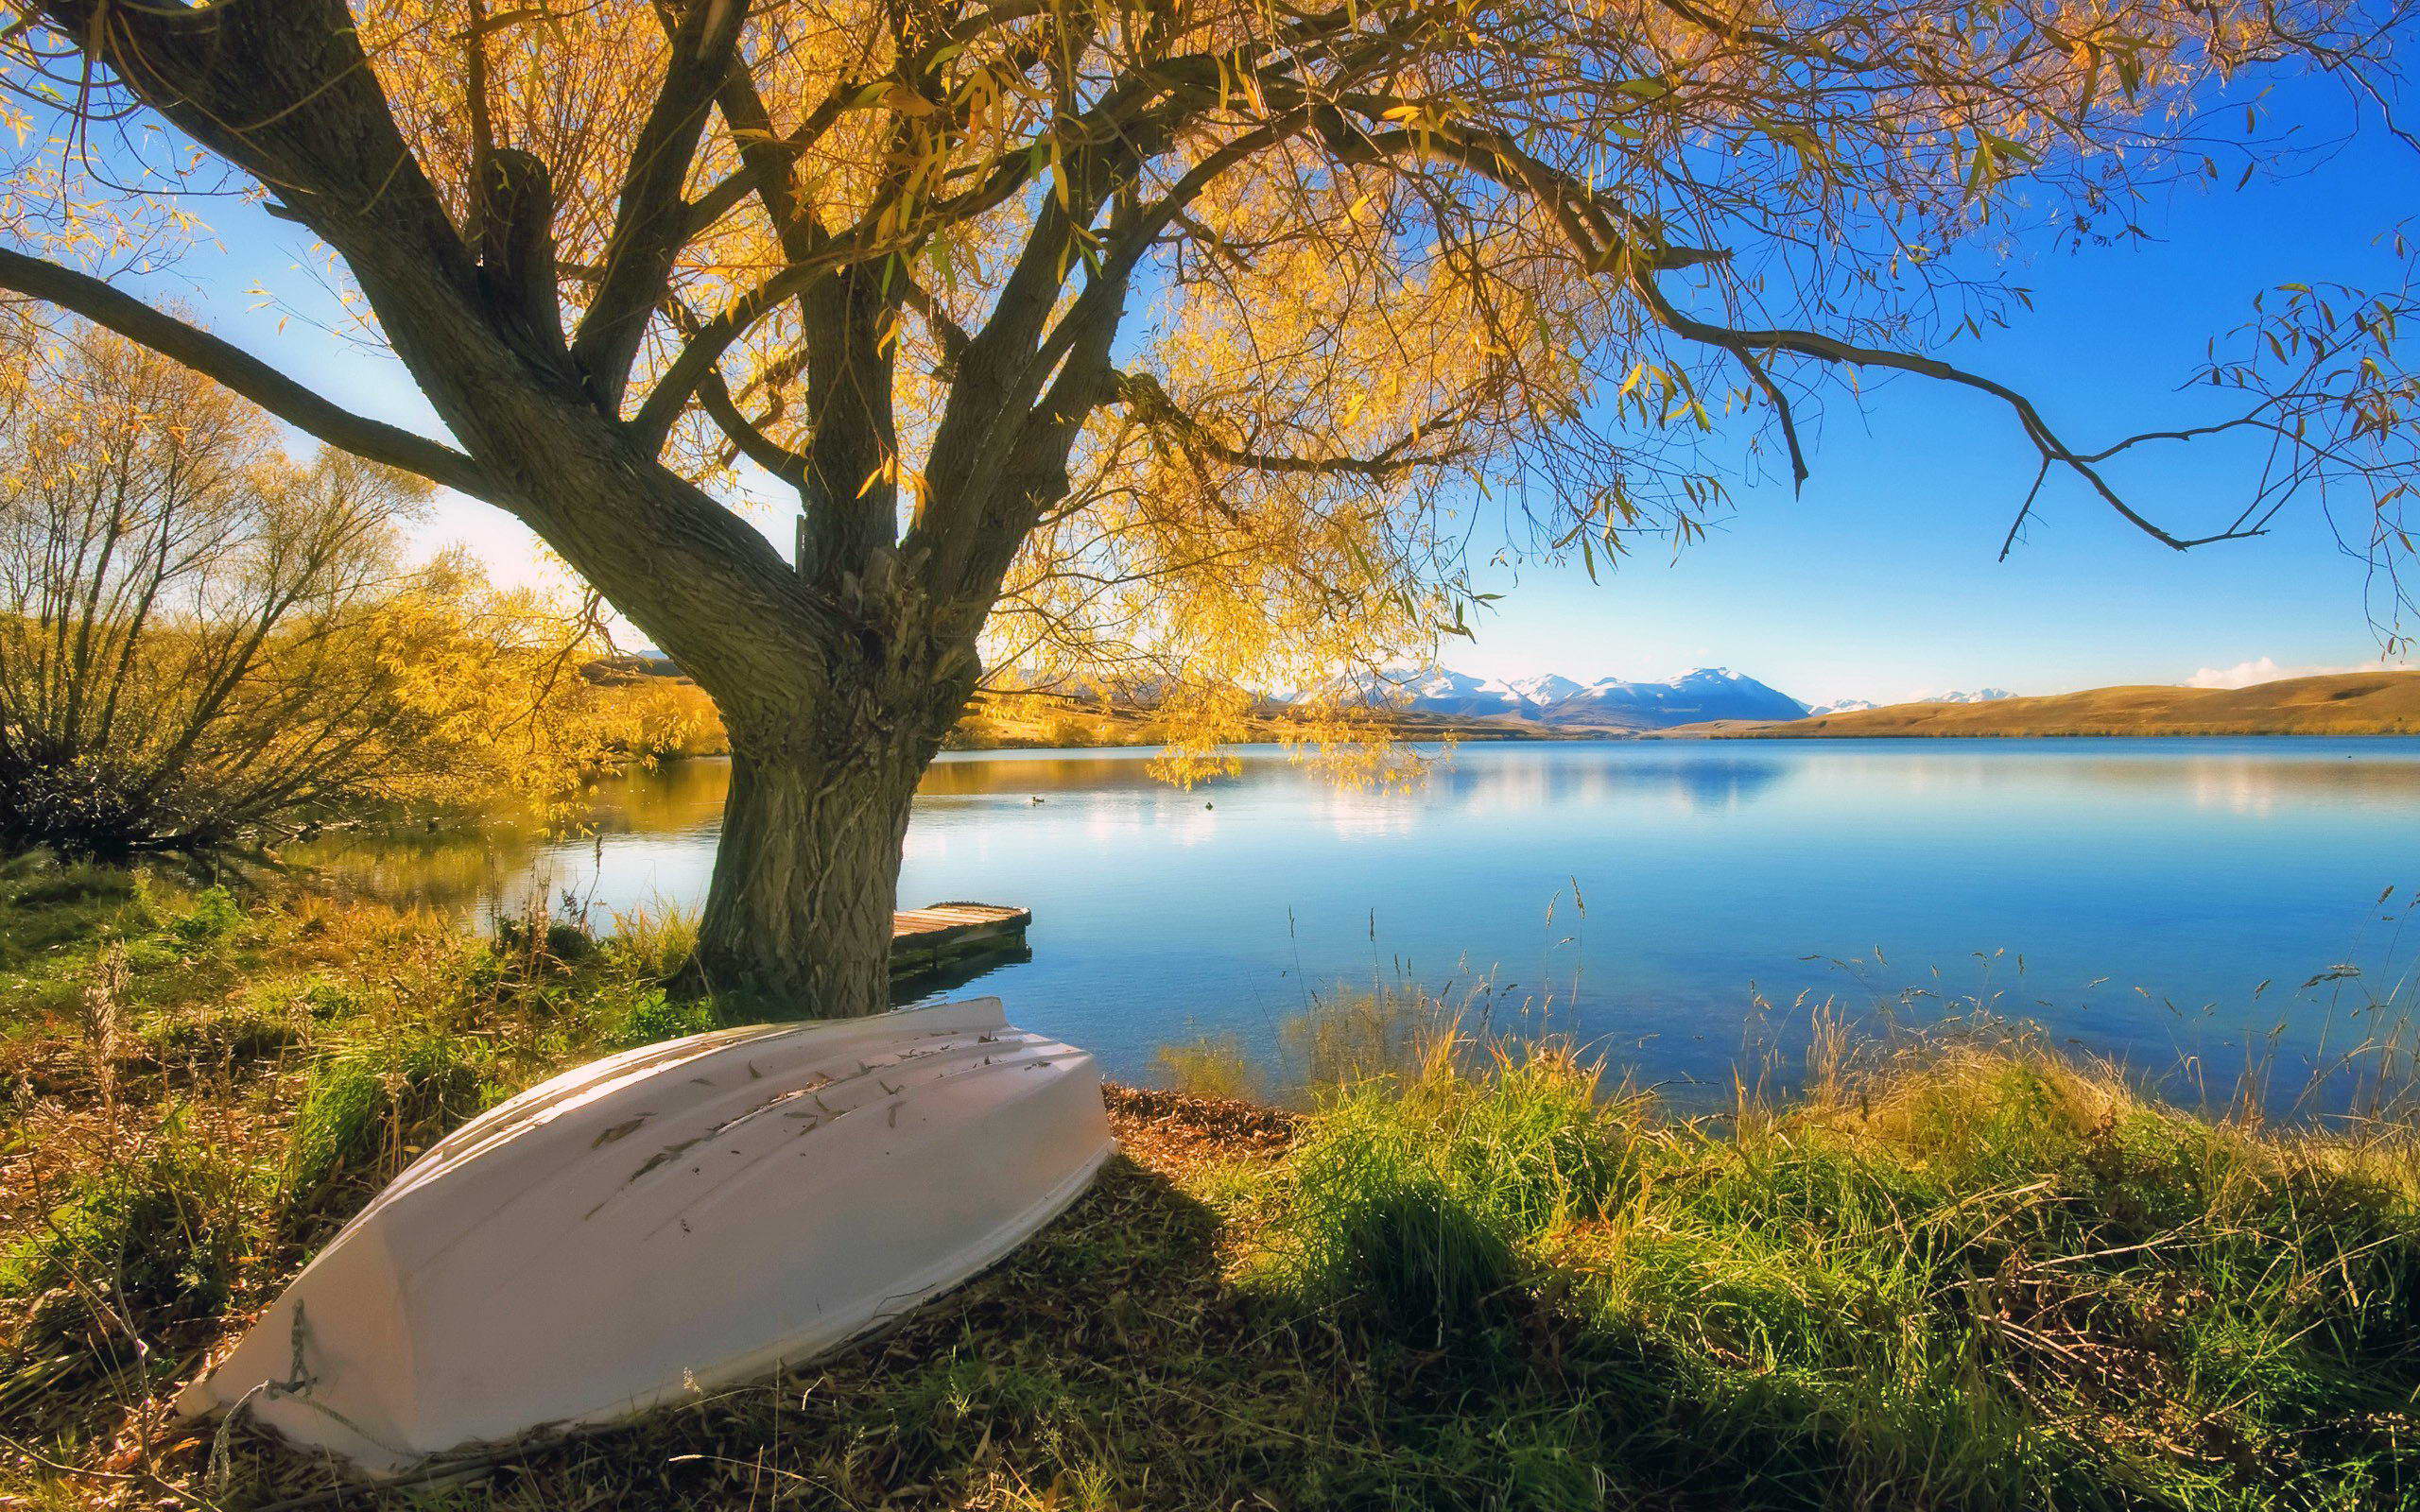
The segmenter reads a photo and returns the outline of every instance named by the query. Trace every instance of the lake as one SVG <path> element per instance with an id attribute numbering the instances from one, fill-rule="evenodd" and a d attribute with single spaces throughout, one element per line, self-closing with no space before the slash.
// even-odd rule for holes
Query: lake
<path id="1" fill-rule="evenodd" d="M 2308 1065 L 2411 1003 L 2405 907 L 2420 868 L 2420 738 L 2143 740 L 1672 741 L 1474 744 L 1433 755 L 1423 781 L 1392 791 L 1353 787 L 1272 747 L 1244 749 L 1240 773 L 1183 790 L 1154 781 L 1145 750 L 951 753 L 935 765 L 918 800 L 901 882 L 902 905 L 961 898 L 1031 907 L 1030 959 L 1002 965 L 959 991 L 1001 994 L 1017 1022 L 1092 1048 L 1113 1075 L 1150 1080 L 1161 1046 L 1230 1033 L 1253 1056 L 1275 1057 L 1283 1026 L 1316 998 L 1415 983 L 1508 1022 L 1516 1014 L 1585 1039 L 1685 1098 L 1721 1095 L 1735 1068 L 1796 1055 L 1816 1009 L 1924 1021 L 1981 1005 L 2154 1072 L 2193 1066 L 2215 1091 L 2273 1047 L 2284 1069 Z M 475 915 L 546 887 L 592 912 L 697 903 L 712 868 L 726 767 L 698 761 L 614 779 L 592 793 L 586 835 L 551 838 L 516 830 L 349 839 L 314 855 L 383 892 Z"/>

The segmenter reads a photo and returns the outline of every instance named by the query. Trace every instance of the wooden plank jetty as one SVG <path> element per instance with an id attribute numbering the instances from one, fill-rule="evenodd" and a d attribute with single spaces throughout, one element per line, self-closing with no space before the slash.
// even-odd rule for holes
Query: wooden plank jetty
<path id="1" fill-rule="evenodd" d="M 1028 909 L 975 902 L 950 902 L 895 913 L 891 963 L 893 978 L 921 974 L 969 957 L 1021 949 L 1032 916 Z"/>

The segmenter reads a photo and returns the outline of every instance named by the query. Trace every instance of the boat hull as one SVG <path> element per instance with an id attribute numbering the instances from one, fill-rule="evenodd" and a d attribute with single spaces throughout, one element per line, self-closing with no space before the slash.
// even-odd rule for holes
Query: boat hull
<path id="1" fill-rule="evenodd" d="M 995 998 L 847 1021 L 728 1030 L 651 1046 L 579 1068 L 522 1093 L 430 1147 L 337 1236 L 220 1365 L 180 1398 L 194 1414 L 236 1407 L 293 1442 L 336 1453 L 378 1475 L 496 1441 L 607 1421 L 808 1359 L 960 1282 L 1003 1256 L 1078 1197 L 1113 1149 L 1093 1059 L 1080 1050 L 1010 1027 Z"/>

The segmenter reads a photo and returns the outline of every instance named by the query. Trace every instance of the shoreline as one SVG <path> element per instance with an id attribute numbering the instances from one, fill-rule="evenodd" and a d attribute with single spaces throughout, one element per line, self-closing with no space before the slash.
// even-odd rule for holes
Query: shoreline
<path id="1" fill-rule="evenodd" d="M 2034 740 L 2360 739 L 2420 738 L 2420 727 L 2339 730 L 2317 730 L 2268 728 L 2223 728 L 2118 730 L 2053 729 L 2038 730 L 1792 730 L 1783 726 L 1769 730 L 1721 730 L 1677 727 L 1672 730 L 1638 732 L 1637 739 L 1686 739 L 1710 741 L 1987 740 Z"/>
<path id="2" fill-rule="evenodd" d="M 1406 745 L 1622 744 L 1650 741 L 1820 741 L 2032 740 L 2357 739 L 2420 739 L 2420 728 L 2324 731 L 2270 729 L 2122 730 L 2078 730 L 1976 731 L 1962 730 L 1789 731 L 1779 730 L 1715 730 L 1676 726 L 1666 730 L 1555 731 L 1550 729 L 1457 733 L 1448 737 L 1426 731 L 1408 731 L 1395 737 Z M 1154 750 L 1169 748 L 1164 741 L 1137 740 L 1068 746 L 1030 742 L 945 747 L 940 756 L 971 756 L 1038 751 Z M 1219 746 L 1214 750 L 1281 749 L 1283 743 L 1273 739 Z M 727 752 L 678 753 L 655 758 L 659 762 L 729 759 Z"/>
<path id="3" fill-rule="evenodd" d="M 2100 1064 L 2015 1029 L 1844 1041 L 1816 1053 L 1805 1090 L 1693 1117 L 1553 1041 L 1412 1045 L 1354 1067 L 1305 1111 L 1178 1089 L 1103 1085 L 1120 1151 L 1077 1205 L 991 1269 L 879 1331 L 796 1366 L 565 1439 L 527 1438 L 481 1460 L 511 1504 L 728 1508 L 761 1476 L 843 1512 L 877 1512 L 912 1485 L 931 1506 L 1043 1507 L 1023 1487 L 1083 1486 L 1089 1507 L 1237 1506 L 1319 1488 L 1323 1504 L 1455 1507 L 1652 1505 L 1685 1512 L 1781 1512 L 1817 1483 L 1863 1506 L 1933 1506 L 1942 1484 L 1998 1487 L 1976 1508 L 2040 1505 L 2253 1504 L 2283 1484 L 2329 1492 L 2316 1506 L 2394 1505 L 2420 1483 L 2407 1404 L 2420 1389 L 2420 1333 L 2407 1293 L 2420 1267 L 2420 1122 L 2404 1087 L 2375 1119 L 2308 1125 L 2182 1111 Z M 85 868 L 0 878 L 0 964 L 19 979 L 0 1193 L 0 1502 L 84 1506 L 130 1478 L 177 1500 L 232 1506 L 335 1503 L 408 1512 L 412 1488 L 353 1484 L 258 1435 L 179 1422 L 167 1404 L 414 1153 L 519 1088 L 603 1055 L 718 1027 L 711 1004 L 674 1004 L 653 986 L 687 947 L 676 930 L 462 939 L 380 906 L 183 892 Z"/>

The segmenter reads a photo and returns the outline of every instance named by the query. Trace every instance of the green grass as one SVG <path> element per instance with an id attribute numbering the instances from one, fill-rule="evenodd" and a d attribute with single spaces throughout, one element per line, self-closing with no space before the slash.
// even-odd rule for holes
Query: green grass
<path id="1" fill-rule="evenodd" d="M 28 1359 L 73 1352 L 87 1368 L 128 1364 L 163 1328 L 214 1321 L 233 1295 L 235 1277 L 259 1238 L 251 1218 L 253 1173 L 173 1125 L 138 1148 L 115 1151 L 106 1162 L 78 1176 L 58 1204 L 42 1211 L 0 1251 L 0 1295 L 21 1308 L 16 1351 Z"/>
<path id="2" fill-rule="evenodd" d="M 503 1091 L 490 1075 L 490 1055 L 483 1042 L 422 1022 L 378 1028 L 327 1055 L 311 1069 L 303 1096 L 286 1136 L 282 1185 L 285 1200 L 297 1211 L 348 1203 L 355 1204 L 401 1171 L 411 1156 L 501 1097 Z"/>
<path id="3" fill-rule="evenodd" d="M 1074 1211 L 990 1273 L 883 1334 L 775 1380 L 748 1383 L 571 1442 L 530 1446 L 493 1479 L 446 1488 L 347 1492 L 345 1505 L 550 1508 L 1498 1509 L 2349 1512 L 2420 1508 L 2420 1165 L 2408 1122 L 2305 1125 L 2193 1116 L 2012 1032 L 1825 1045 L 1801 1093 L 1682 1117 L 1564 1048 L 1456 1038 L 1451 1010 L 1338 1001 L 1287 1040 L 1297 1062 L 1336 1072 L 1298 1118 L 1167 1094 L 1112 1096 L 1127 1152 Z M 177 1432 L 161 1404 L 405 1160 L 475 1111 L 564 1065 L 721 1022 L 715 1005 L 666 996 L 688 925 L 624 919 L 599 938 L 543 918 L 482 940 L 373 905 L 189 893 L 93 873 L 0 875 L 0 1503 L 78 1506 L 128 1497 L 237 1509 L 331 1487 L 324 1469 L 242 1434 L 216 1479 L 206 1436 Z M 1195 1070 L 1233 1078 L 1236 1047 L 1210 1046 Z"/>
<path id="4" fill-rule="evenodd" d="M 1634 1178 L 1634 1104 L 1599 1098 L 1595 1075 L 1564 1052 L 1544 1050 L 1516 1058 L 1505 1051 L 1476 1074 L 1463 1070 L 1450 1040 L 1441 1040 L 1418 1072 L 1351 1084 L 1309 1126 L 1291 1157 L 1290 1280 L 1305 1300 L 1342 1317 L 1365 1318 L 1382 1334 L 1445 1349 L 1478 1343 L 1501 1320 L 1536 1246 L 1569 1223 L 1600 1218 L 1627 1194 Z"/>
<path id="5" fill-rule="evenodd" d="M 671 1002 L 655 984 L 684 926 L 632 918 L 603 942 L 562 919 L 471 939 L 421 916 L 296 892 L 269 899 L 34 858 L 0 869 L 0 1407 L 81 1444 L 98 1422 L 163 1390 L 242 1314 L 267 1301 L 326 1235 L 426 1144 L 512 1091 L 606 1050 L 692 1032 L 717 1022 L 711 1001 Z M 16 1485 L 0 1469 L 0 1503 Z"/>
<path id="6" fill-rule="evenodd" d="M 1535 1464 L 1619 1469 L 1630 1498 L 1739 1507 L 2360 1507 L 2411 1505 L 2420 1494 L 2420 1220 L 2411 1143 L 2401 1135 L 2346 1139 L 2205 1122 L 2141 1099 L 2118 1078 L 2011 1040 L 1911 1044 L 1874 1053 L 1789 1108 L 1748 1107 L 1720 1124 L 1655 1120 L 1642 1102 L 1603 1097 L 1592 1068 L 1549 1049 L 1474 1071 L 1451 1060 L 1341 1096 L 1314 1120 L 1288 1163 L 1291 1207 L 1273 1228 L 1273 1283 L 1318 1316 L 1360 1318 L 1373 1349 L 1440 1349 L 1555 1421 L 1562 1450 L 1532 1444 Z"/>
<path id="7" fill-rule="evenodd" d="M 1155 1054 L 1155 1065 L 1163 1083 L 1201 1096 L 1236 1098 L 1305 1108 L 1324 1091 L 1415 1072 L 1440 1041 L 1451 1040 L 1467 1022 L 1487 1033 L 1500 1005 L 1490 983 L 1479 983 L 1450 1003 L 1404 983 L 1382 981 L 1368 988 L 1316 993 L 1279 1025 L 1274 1055 L 1257 1055 L 1232 1030 L 1164 1045 Z M 1546 1030 L 1545 1010 L 1524 1004 L 1510 1014 L 1511 1022 L 1536 1035 Z"/>

